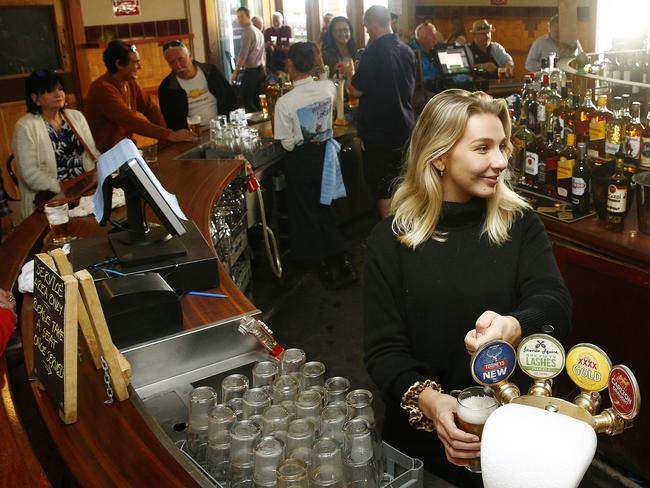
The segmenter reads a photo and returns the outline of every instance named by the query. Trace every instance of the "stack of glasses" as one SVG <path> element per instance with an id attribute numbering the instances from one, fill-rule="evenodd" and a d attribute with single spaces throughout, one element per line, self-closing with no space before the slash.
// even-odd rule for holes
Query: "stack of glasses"
<path id="1" fill-rule="evenodd" d="M 212 387 L 199 387 L 191 392 L 186 450 L 223 488 L 299 488 L 342 488 L 349 485 L 358 488 L 378 488 L 384 474 L 384 459 L 380 441 L 376 432 L 371 392 L 361 389 L 350 391 L 350 381 L 342 376 L 325 379 L 326 365 L 315 361 L 307 362 L 304 351 L 295 348 L 284 351 L 280 364 L 272 360 L 255 363 L 252 372 L 252 389 L 246 375 L 234 374 L 222 379 L 221 403 L 217 402 L 217 393 Z"/>

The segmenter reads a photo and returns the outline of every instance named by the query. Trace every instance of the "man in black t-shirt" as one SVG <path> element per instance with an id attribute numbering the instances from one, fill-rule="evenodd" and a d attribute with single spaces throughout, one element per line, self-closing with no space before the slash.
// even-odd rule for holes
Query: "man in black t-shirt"
<path id="1" fill-rule="evenodd" d="M 346 68 L 347 86 L 350 93 L 359 98 L 359 106 L 357 115 L 358 132 L 363 144 L 363 153 L 364 175 L 374 197 L 378 202 L 379 212 L 382 218 L 389 213 L 392 181 L 399 175 L 403 149 L 409 138 L 414 125 L 414 117 L 412 101 L 415 85 L 416 62 L 414 52 L 393 33 L 390 23 L 390 12 L 384 6 L 372 6 L 364 13 L 364 25 L 372 41 L 365 50 L 356 73 L 353 77 L 352 63 Z"/>

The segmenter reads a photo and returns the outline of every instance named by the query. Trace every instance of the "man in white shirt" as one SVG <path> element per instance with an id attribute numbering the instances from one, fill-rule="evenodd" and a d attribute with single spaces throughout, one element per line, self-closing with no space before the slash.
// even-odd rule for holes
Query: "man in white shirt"
<path id="1" fill-rule="evenodd" d="M 172 71 L 161 83 L 158 90 L 159 102 L 164 117 L 169 128 L 175 130 L 187 127 L 187 116 L 200 116 L 201 126 L 207 126 L 210 120 L 214 118 L 219 114 L 226 115 L 236 108 L 236 98 L 233 88 L 217 67 L 213 65 L 194 61 L 187 47 L 181 41 L 175 40 L 163 44 L 163 54 Z"/>
<path id="2" fill-rule="evenodd" d="M 244 107 L 247 112 L 253 112 L 261 110 L 259 99 L 265 77 L 266 53 L 265 55 L 264 36 L 261 31 L 252 24 L 250 17 L 250 11 L 245 7 L 241 7 L 237 9 L 237 18 L 239 23 L 242 28 L 240 40 L 240 49 L 238 55 L 235 69 L 230 77 L 233 82 L 237 81 L 240 71 L 243 70 L 241 81 L 241 93 L 243 100 Z"/>
<path id="3" fill-rule="evenodd" d="M 326 172 L 335 166 L 340 176 L 340 168 L 336 151 L 337 143 L 332 141 L 332 123 L 336 92 L 334 84 L 326 79 L 315 81 L 311 75 L 317 62 L 324 73 L 322 58 L 315 44 L 302 42 L 291 46 L 288 52 L 287 70 L 293 82 L 293 89 L 278 99 L 275 106 L 274 121 L 274 138 L 279 140 L 288 153 L 285 159 L 285 170 L 289 203 L 291 253 L 294 259 L 305 262 L 319 262 L 319 276 L 325 288 L 334 289 L 355 283 L 358 279 L 356 271 L 346 255 L 344 239 L 338 228 L 331 206 L 331 197 L 324 200 Z"/>
<path id="4" fill-rule="evenodd" d="M 526 71 L 535 72 L 540 71 L 542 59 L 548 57 L 551 53 L 555 53 L 558 57 L 560 56 L 559 33 L 559 17 L 556 13 L 548 20 L 548 33 L 536 39 L 531 46 L 525 64 Z"/>

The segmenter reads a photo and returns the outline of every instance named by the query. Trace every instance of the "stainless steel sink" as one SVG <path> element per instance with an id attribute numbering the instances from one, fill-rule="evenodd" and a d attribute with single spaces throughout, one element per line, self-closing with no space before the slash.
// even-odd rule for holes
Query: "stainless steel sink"
<path id="1" fill-rule="evenodd" d="M 121 351 L 130 363 L 132 368 L 132 387 L 140 400 L 135 405 L 143 409 L 143 415 L 152 417 L 173 443 L 185 438 L 185 425 L 187 421 L 189 394 L 194 387 L 209 385 L 213 387 L 221 397 L 220 386 L 223 377 L 236 372 L 245 374 L 250 378 L 253 364 L 270 357 L 252 336 L 243 336 L 237 331 L 240 315 L 220 322 L 147 343 L 127 348 Z"/>
<path id="2" fill-rule="evenodd" d="M 260 145 L 256 147 L 254 151 L 230 151 L 216 148 L 212 143 L 208 142 L 197 146 L 179 155 L 176 159 L 181 160 L 201 159 L 206 160 L 233 159 L 242 154 L 245 158 L 255 169 L 278 161 L 284 157 L 285 152 L 280 143 L 272 138 L 263 138 Z"/>

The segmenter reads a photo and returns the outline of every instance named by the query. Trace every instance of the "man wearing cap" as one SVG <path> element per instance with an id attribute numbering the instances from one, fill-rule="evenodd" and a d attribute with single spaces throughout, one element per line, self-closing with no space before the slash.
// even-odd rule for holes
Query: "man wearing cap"
<path id="1" fill-rule="evenodd" d="M 559 56 L 560 52 L 559 39 L 559 17 L 556 13 L 548 20 L 548 32 L 534 41 L 529 51 L 525 64 L 526 71 L 535 72 L 541 68 L 541 60 L 548 57 L 552 52 Z"/>
<path id="2" fill-rule="evenodd" d="M 485 19 L 474 21 L 471 31 L 473 35 L 473 42 L 469 45 L 470 51 L 471 63 L 474 68 L 480 67 L 486 70 L 490 78 L 497 78 L 497 69 L 505 67 L 510 74 L 514 68 L 513 58 L 508 54 L 503 46 L 491 40 L 492 32 L 496 29 Z"/>

